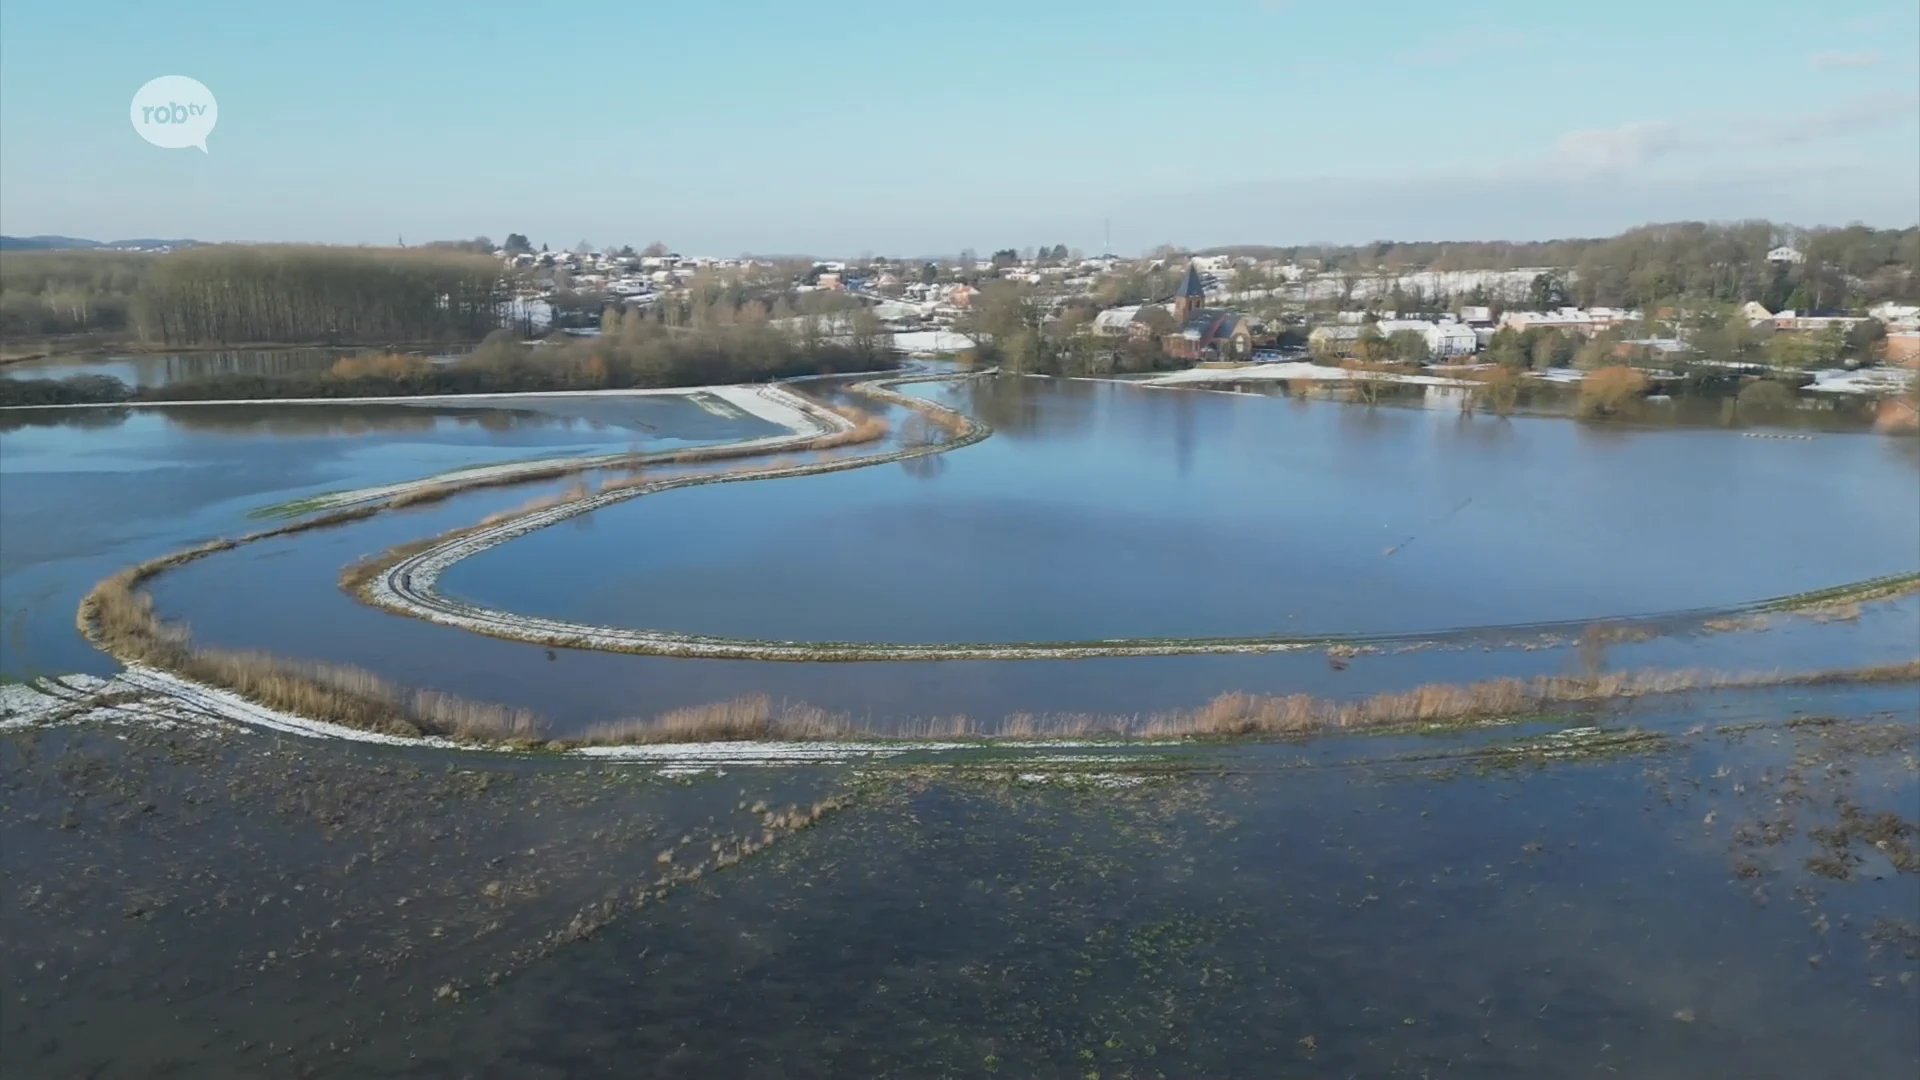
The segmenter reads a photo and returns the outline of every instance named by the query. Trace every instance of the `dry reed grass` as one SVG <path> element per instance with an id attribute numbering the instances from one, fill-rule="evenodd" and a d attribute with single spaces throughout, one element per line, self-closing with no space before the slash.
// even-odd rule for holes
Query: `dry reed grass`
<path id="1" fill-rule="evenodd" d="M 289 661 L 266 654 L 195 647 L 186 626 L 161 620 L 154 610 L 151 596 L 137 586 L 166 568 L 233 546 L 234 541 L 220 540 L 119 571 L 96 585 L 81 602 L 77 619 L 83 634 L 121 661 L 147 665 L 205 685 L 229 691 L 276 711 L 367 730 L 412 736 L 435 735 L 471 741 L 518 744 L 535 742 L 544 723 L 530 711 L 469 701 L 435 691 L 402 689 L 358 668 Z"/>
<path id="2" fill-rule="evenodd" d="M 534 497 L 514 507 L 495 512 L 482 518 L 476 527 L 486 527 L 544 509 L 587 498 L 594 493 L 585 481 L 578 481 L 562 491 Z M 607 483 L 606 488 L 624 488 L 638 486 L 646 481 L 636 478 Z"/>
<path id="3" fill-rule="evenodd" d="M 1347 701 L 1321 699 L 1306 695 L 1258 696 L 1240 693 L 1223 694 L 1197 710 L 1152 717 L 1140 734 L 1213 736 L 1302 733 L 1315 731 L 1461 723 L 1542 714 L 1557 706 L 1587 704 L 1706 689 L 1752 688 L 1825 682 L 1876 682 L 1920 679 L 1920 660 L 1839 671 L 1794 674 L 1770 673 L 1728 674 L 1693 670 L 1610 672 L 1580 675 L 1541 676 L 1530 679 L 1504 678 L 1465 684 L 1434 684 Z"/>
<path id="4" fill-rule="evenodd" d="M 1013 713 L 996 725 L 983 725 L 964 715 L 918 719 L 882 731 L 855 726 L 848 718 L 811 707 L 774 702 L 764 694 L 675 710 L 651 720 L 630 720 L 595 726 L 578 741 L 587 745 L 750 740 L 803 741 L 857 737 L 913 740 L 957 738 L 1040 739 L 1122 737 L 1242 737 L 1453 724 L 1545 714 L 1560 706 L 1590 704 L 1697 690 L 1920 680 L 1920 660 L 1894 664 L 1798 674 L 1768 673 L 1728 674 L 1692 670 L 1613 672 L 1597 674 L 1496 679 L 1466 684 L 1432 684 L 1345 701 L 1304 695 L 1221 694 L 1198 709 L 1150 715 L 1047 714 Z"/>
<path id="5" fill-rule="evenodd" d="M 599 724 L 587 730 L 577 741 L 585 745 L 624 745 L 669 742 L 768 740 L 818 740 L 848 737 L 856 732 L 846 719 L 812 707 L 775 704 L 768 695 L 748 695 L 722 702 L 673 710 L 651 719 L 633 719 Z"/>
<path id="6" fill-rule="evenodd" d="M 336 361 L 327 372 L 330 378 L 349 380 L 374 377 L 400 379 L 416 378 L 434 371 L 434 365 L 423 357 L 388 352 L 363 354 L 342 358 Z"/>
<path id="7" fill-rule="evenodd" d="M 831 406 L 830 410 L 852 423 L 852 427 L 824 434 L 806 442 L 803 447 L 812 450 L 822 450 L 874 441 L 884 437 L 889 433 L 890 427 L 884 419 L 873 416 L 857 408 L 849 406 Z"/>

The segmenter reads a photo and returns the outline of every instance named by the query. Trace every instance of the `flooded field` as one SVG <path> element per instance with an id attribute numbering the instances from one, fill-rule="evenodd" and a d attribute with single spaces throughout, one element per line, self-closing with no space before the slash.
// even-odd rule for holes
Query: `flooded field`
<path id="1" fill-rule="evenodd" d="M 651 757 L 366 743 L 238 723 L 215 708 L 141 711 L 119 690 L 69 710 L 0 719 L 0 1072 L 10 1076 L 570 1076 L 620 1063 L 656 1076 L 1186 1077 L 1251 1075 L 1896 1077 L 1920 1067 L 1920 709 L 1912 682 L 1713 690 L 1574 704 L 1476 727 L 1408 726 L 1314 738 L 820 743 L 779 749 L 675 747 Z M 841 472 L 668 490 L 576 516 L 453 565 L 447 591 L 510 610 L 722 634 L 912 642 L 1337 630 L 1405 636 L 1378 646 L 1243 655 L 825 663 L 674 659 L 508 641 L 371 608 L 339 587 L 343 566 L 558 494 L 573 478 L 470 491 L 215 553 L 152 580 L 154 607 L 208 645 L 353 666 L 399 684 L 534 710 L 554 735 L 748 695 L 818 706 L 881 732 L 1017 714 L 1136 716 L 1196 707 L 1225 690 L 1349 700 L 1428 683 L 1653 669 L 1804 672 L 1912 660 L 1920 651 L 1920 598 L 1623 626 L 1618 617 L 1745 602 L 1917 569 L 1920 499 L 1913 442 L 1854 434 L 1769 442 L 1718 431 L 1607 429 L 1567 422 L 1005 378 L 913 388 L 993 425 L 990 439 L 949 452 Z M 114 671 L 73 629 L 79 593 L 120 566 L 300 516 L 324 495 L 509 462 L 740 441 L 780 429 L 719 397 L 660 395 L 354 405 L 19 411 L 0 414 L 8 672 Z M 888 454 L 916 443 L 915 411 L 825 384 L 810 391 L 886 418 L 887 438 L 808 456 Z M 1553 623 L 1531 635 L 1470 628 Z"/>
<path id="2" fill-rule="evenodd" d="M 1750 440 L 1725 432 L 1611 432 L 1551 419 L 1523 421 L 1040 380 L 990 380 L 958 390 L 919 388 L 993 424 L 992 439 L 945 455 L 842 473 L 680 490 L 630 501 L 522 537 L 449 568 L 446 592 L 512 610 L 625 625 L 770 637 L 983 642 L 1126 634 L 1441 630 L 1540 619 L 1592 619 L 1747 601 L 1913 568 L 1920 545 L 1920 498 L 1912 442 L 1860 435 L 1805 441 Z M 1920 646 L 1920 605 L 1910 598 L 1825 617 L 1740 619 L 1705 634 L 1698 620 L 1665 637 L 1593 636 L 1580 624 L 1521 641 L 1454 635 L 1442 649 L 1388 644 L 1336 667 L 1321 652 L 1039 661 L 992 660 L 811 664 L 620 655 L 493 639 L 367 608 L 337 588 L 338 569 L 364 556 L 512 508 L 547 488 L 483 492 L 322 532 L 264 542 L 170 572 L 154 583 L 161 610 L 187 619 L 206 642 L 363 666 L 397 681 L 535 709 L 562 730 L 753 694 L 835 710 L 875 723 L 1030 712 L 1133 714 L 1196 706 L 1226 690 L 1342 696 L 1423 684 L 1613 668 L 1810 669 L 1910 660 Z M 1676 454 L 1712 461 L 1713 482 L 1672 470 Z M 1791 490 L 1822 512 L 1784 514 L 1774 495 Z M 303 616 L 294 621 L 248 599 L 266 593 Z M 1696 495 L 1728 520 L 1687 509 Z"/>
<path id="3" fill-rule="evenodd" d="M 505 461 L 701 444 L 755 437 L 776 430 L 758 418 L 674 395 L 625 397 L 617 404 L 595 399 L 538 398 L 501 402 L 326 405 L 183 405 L 162 407 L 0 410 L 0 610 L 0 669 L 11 674 L 102 669 L 103 659 L 72 631 L 73 608 L 88 586 L 120 566 L 257 524 L 259 511 L 333 490 L 392 482 Z"/>
<path id="4" fill-rule="evenodd" d="M 1558 420 L 1475 417 L 1044 380 L 1000 379 L 966 383 L 955 405 L 995 426 L 996 438 L 941 457 L 938 472 L 875 468 L 790 481 L 712 486 L 634 500 L 595 513 L 591 530 L 540 530 L 457 564 L 443 579 L 446 593 L 512 611 L 597 623 L 783 640 L 987 642 L 1304 633 L 1405 633 L 1481 625 L 1580 620 L 1726 605 L 1915 569 L 1920 543 L 1920 469 L 1890 440 L 1863 435 L 1800 442 L 1745 439 L 1714 431 L 1613 432 Z"/>
<path id="5" fill-rule="evenodd" d="M 21 379 L 64 379 L 82 376 L 114 377 L 132 388 L 156 387 L 213 376 L 236 375 L 269 377 L 323 374 L 343 358 L 378 351 L 364 347 L 312 347 L 184 351 L 92 356 L 66 356 L 11 363 L 0 369 L 0 376 Z M 471 351 L 472 345 L 421 348 L 417 351 L 438 357 L 452 357 Z"/>
<path id="6" fill-rule="evenodd" d="M 1470 733 L 1284 743 L 947 752 L 797 769 L 739 767 L 678 777 L 615 763 L 318 743 L 232 729 L 45 727 L 0 737 L 0 828 L 10 872 L 0 880 L 1 1069 L 11 1075 L 568 1076 L 626 1061 L 654 1076 L 1134 1076 L 1348 1075 L 1861 1077 L 1909 1075 L 1920 1063 L 1920 855 L 1920 719 L 1908 688 L 1704 696 L 1680 705 Z"/>
<path id="7" fill-rule="evenodd" d="M 103 376 L 115 378 L 132 387 L 151 387 L 216 375 L 248 375 L 271 376 L 320 374 L 343 358 L 368 350 L 355 348 L 295 348 L 220 350 L 80 357 L 58 357 L 13 363 L 0 370 L 7 377 L 22 379 L 63 379 L 81 376 Z"/>

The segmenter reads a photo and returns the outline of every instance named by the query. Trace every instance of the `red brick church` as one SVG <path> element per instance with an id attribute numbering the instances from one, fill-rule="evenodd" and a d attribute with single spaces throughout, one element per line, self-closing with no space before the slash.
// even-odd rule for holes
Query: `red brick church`
<path id="1" fill-rule="evenodd" d="M 1244 360 L 1250 357 L 1252 332 L 1247 317 L 1238 313 L 1205 307 L 1205 292 L 1196 266 L 1190 260 L 1183 283 L 1170 303 L 1176 328 L 1163 337 L 1163 349 L 1169 356 L 1195 362 Z"/>

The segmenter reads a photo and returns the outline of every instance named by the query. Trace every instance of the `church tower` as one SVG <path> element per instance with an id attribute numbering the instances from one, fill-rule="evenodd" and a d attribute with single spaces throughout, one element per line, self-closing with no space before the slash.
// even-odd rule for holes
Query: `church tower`
<path id="1" fill-rule="evenodd" d="M 1190 260 L 1184 280 L 1174 299 L 1174 315 L 1177 323 L 1183 324 L 1191 317 L 1199 312 L 1205 305 L 1204 290 L 1195 264 Z"/>

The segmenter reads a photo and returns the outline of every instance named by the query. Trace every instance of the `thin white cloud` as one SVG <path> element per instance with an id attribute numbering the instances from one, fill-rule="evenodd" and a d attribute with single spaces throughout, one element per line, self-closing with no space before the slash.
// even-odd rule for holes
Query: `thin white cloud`
<path id="1" fill-rule="evenodd" d="M 1825 51 L 1814 53 L 1809 59 L 1809 64 L 1815 71 L 1832 71 L 1865 68 L 1877 65 L 1881 59 L 1880 54 L 1869 50 L 1856 52 Z"/>
<path id="2" fill-rule="evenodd" d="M 1771 144 L 1798 144 L 1854 134 L 1913 117 L 1920 109 L 1920 94 L 1880 93 L 1847 99 L 1827 108 L 1786 116 L 1773 123 L 1760 126 L 1752 132 L 1759 142 Z"/>
<path id="3" fill-rule="evenodd" d="M 1563 175 L 1587 177 L 1620 173 L 1634 169 L 1681 146 L 1684 140 L 1679 128 L 1668 121 L 1639 121 L 1608 128 L 1583 129 L 1565 133 L 1557 139 L 1547 163 L 1552 171 Z"/>

